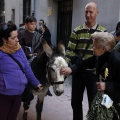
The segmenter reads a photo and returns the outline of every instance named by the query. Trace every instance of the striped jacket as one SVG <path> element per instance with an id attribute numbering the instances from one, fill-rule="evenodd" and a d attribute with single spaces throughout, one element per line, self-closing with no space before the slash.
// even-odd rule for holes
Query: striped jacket
<path id="1" fill-rule="evenodd" d="M 89 29 L 85 27 L 85 24 L 82 25 L 77 27 L 73 30 L 73 31 L 70 37 L 70 38 L 66 52 L 66 59 L 68 63 L 71 61 L 71 57 L 74 56 L 79 56 L 77 55 L 82 56 L 83 56 L 83 52 L 84 54 L 84 59 L 88 58 L 93 55 L 92 46 L 93 41 L 89 38 L 91 38 L 91 34 L 95 32 L 95 31 L 99 32 L 103 31 L 106 32 L 106 29 L 105 28 L 101 26 L 96 24 L 97 25 L 93 26 L 93 29 Z M 87 50 L 85 50 L 88 43 L 89 41 L 89 46 Z"/>

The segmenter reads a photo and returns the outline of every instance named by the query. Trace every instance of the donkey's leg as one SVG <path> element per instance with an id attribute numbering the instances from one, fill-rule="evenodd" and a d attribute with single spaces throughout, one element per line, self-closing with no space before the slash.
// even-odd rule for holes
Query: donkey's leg
<path id="1" fill-rule="evenodd" d="M 36 111 L 37 115 L 37 120 L 41 120 L 41 115 L 43 107 L 44 100 L 44 96 L 45 97 L 47 92 L 50 85 L 45 85 L 47 86 L 44 86 L 42 91 L 38 92 L 37 97 Z"/>
<path id="2" fill-rule="evenodd" d="M 41 120 L 41 115 L 43 107 L 44 97 L 45 96 L 38 96 L 37 100 L 36 109 L 37 116 L 37 120 Z"/>
<path id="3" fill-rule="evenodd" d="M 28 108 L 29 110 L 30 103 L 24 102 L 23 105 L 24 110 L 23 117 L 22 115 L 23 120 L 27 120 Z"/>

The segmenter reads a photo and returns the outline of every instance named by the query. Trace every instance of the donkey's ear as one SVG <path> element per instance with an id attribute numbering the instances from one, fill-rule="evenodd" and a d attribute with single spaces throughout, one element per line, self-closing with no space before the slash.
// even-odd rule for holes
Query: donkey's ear
<path id="1" fill-rule="evenodd" d="M 59 52 L 62 53 L 65 57 L 65 47 L 63 43 L 63 41 L 60 41 L 57 47 Z"/>
<path id="2" fill-rule="evenodd" d="M 46 53 L 46 55 L 50 58 L 53 52 L 53 51 L 49 45 L 48 44 L 46 40 L 44 38 L 41 42 L 43 47 L 43 49 Z"/>

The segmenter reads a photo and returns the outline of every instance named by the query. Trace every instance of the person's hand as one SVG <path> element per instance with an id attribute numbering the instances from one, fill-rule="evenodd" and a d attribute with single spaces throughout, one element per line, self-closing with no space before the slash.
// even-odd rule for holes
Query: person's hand
<path id="1" fill-rule="evenodd" d="M 60 71 L 60 74 L 63 75 L 67 75 L 71 73 L 72 73 L 72 69 L 69 67 L 62 67 Z"/>
<path id="2" fill-rule="evenodd" d="M 106 83 L 104 82 L 96 82 L 98 91 L 104 91 L 106 88 Z"/>
<path id="3" fill-rule="evenodd" d="M 29 57 L 33 57 L 33 54 L 29 54 Z"/>
<path id="4" fill-rule="evenodd" d="M 36 87 L 38 87 L 38 91 L 41 91 L 43 88 L 44 87 L 40 84 Z"/>
<path id="5" fill-rule="evenodd" d="M 37 56 L 37 53 L 32 53 L 34 54 L 29 54 L 29 57 Z"/>

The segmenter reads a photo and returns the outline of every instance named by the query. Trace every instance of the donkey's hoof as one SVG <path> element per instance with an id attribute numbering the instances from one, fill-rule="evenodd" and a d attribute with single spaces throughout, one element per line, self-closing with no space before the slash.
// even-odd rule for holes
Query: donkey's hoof
<path id="1" fill-rule="evenodd" d="M 22 118 L 24 119 L 22 120 L 27 120 L 27 112 L 24 112 Z"/>

